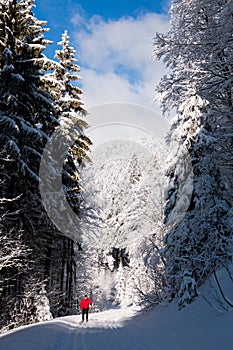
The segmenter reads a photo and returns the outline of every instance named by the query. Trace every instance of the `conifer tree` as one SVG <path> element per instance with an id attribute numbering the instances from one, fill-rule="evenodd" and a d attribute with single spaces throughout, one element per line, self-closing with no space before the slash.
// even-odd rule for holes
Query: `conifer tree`
<path id="1" fill-rule="evenodd" d="M 179 296 L 179 302 L 181 307 L 192 301 L 196 294 L 196 286 L 203 282 L 212 271 L 228 260 L 232 253 L 232 228 L 230 224 L 229 215 L 232 205 L 226 198 L 226 183 L 230 184 L 230 172 L 222 169 L 221 160 L 223 156 L 223 138 L 224 130 L 232 124 L 232 110 L 228 85 L 222 85 L 222 79 L 226 81 L 230 75 L 232 65 L 227 65 L 225 61 L 232 44 L 227 33 L 232 33 L 232 28 L 227 24 L 226 17 L 231 1 L 179 1 L 173 0 L 171 8 L 171 28 L 167 34 L 157 34 L 154 43 L 154 54 L 156 59 L 162 59 L 171 70 L 170 75 L 163 77 L 157 89 L 160 96 L 164 111 L 174 108 L 177 113 L 172 126 L 171 135 L 178 143 L 177 153 L 167 172 L 170 182 L 166 192 L 165 221 L 167 225 L 166 246 L 164 252 L 167 264 L 166 277 L 169 297 Z M 226 35 L 224 49 L 219 37 Z M 226 75 L 226 66 L 229 71 Z"/>
<path id="2" fill-rule="evenodd" d="M 80 96 L 83 93 L 76 83 L 80 78 L 76 73 L 80 71 L 80 67 L 76 63 L 75 52 L 74 48 L 70 46 L 69 37 L 66 30 L 62 36 L 62 40 L 58 43 L 61 47 L 61 50 L 57 50 L 55 56 L 58 60 L 54 72 L 46 76 L 45 79 L 49 91 L 53 97 L 56 114 L 60 124 L 60 131 L 55 142 L 58 147 L 62 149 L 64 142 L 70 146 L 64 155 L 64 163 L 62 171 L 62 177 L 63 189 L 69 204 L 76 215 L 84 220 L 84 216 L 89 214 L 85 210 L 85 203 L 83 203 L 82 189 L 80 175 L 81 169 L 89 159 L 87 154 L 89 150 L 90 140 L 85 134 L 85 129 L 89 126 L 85 120 L 87 113 Z M 75 236 L 71 238 L 63 238 L 62 277 L 64 281 L 64 286 L 61 290 L 65 289 L 66 300 L 66 304 L 72 307 L 75 296 L 76 265 L 75 258 L 76 251 L 79 249 L 74 242 Z M 82 228 L 77 226 L 76 230 L 80 232 Z M 70 264 L 66 263 L 68 257 Z M 54 183 L 51 183 L 52 188 Z"/>
<path id="3" fill-rule="evenodd" d="M 59 62 L 53 74 L 55 83 L 55 87 L 51 92 L 54 96 L 57 114 L 60 121 L 62 129 L 69 135 L 71 134 L 74 141 L 67 154 L 67 161 L 65 163 L 63 174 L 65 189 L 68 200 L 74 211 L 77 211 L 80 206 L 80 192 L 81 188 L 77 186 L 77 181 L 73 181 L 79 179 L 80 165 L 84 165 L 84 161 L 89 161 L 88 153 L 91 142 L 89 138 L 85 134 L 84 130 L 88 127 L 88 123 L 84 118 L 88 114 L 80 97 L 83 92 L 74 82 L 81 80 L 77 73 L 80 71 L 80 67 L 76 64 L 75 51 L 70 45 L 69 37 L 67 31 L 65 31 L 62 36 L 62 40 L 58 44 L 62 47 L 61 50 L 57 50 L 55 57 L 58 58 Z"/>
<path id="4" fill-rule="evenodd" d="M 23 305 L 27 304 L 27 295 L 33 300 L 31 286 L 27 282 L 29 275 L 33 274 L 34 282 L 42 281 L 47 278 L 44 267 L 48 250 L 47 244 L 49 233 L 52 228 L 46 215 L 43 210 L 38 187 L 39 181 L 38 172 L 43 148 L 54 128 L 58 123 L 50 95 L 43 89 L 42 74 L 41 69 L 51 68 L 51 62 L 44 57 L 42 53 L 48 43 L 42 35 L 48 30 L 42 26 L 46 23 L 36 19 L 32 13 L 33 1 L 3 0 L 0 5 L 0 90 L 1 100 L 0 111 L 1 133 L 0 140 L 3 153 L 1 160 L 1 197 L 7 199 L 4 203 L 3 212 L 7 213 L 3 234 L 7 236 L 9 240 L 19 239 L 17 232 L 21 232 L 20 238 L 28 250 L 27 256 L 22 257 L 24 261 L 24 269 L 18 270 L 19 262 L 10 268 L 1 271 L 1 277 L 5 281 L 2 290 L 1 307 L 8 314 L 4 321 L 10 323 L 17 319 L 17 314 L 22 312 Z M 22 323 L 29 319 L 25 313 L 21 319 Z M 35 283 L 35 293 L 39 291 L 40 285 Z M 9 304 L 5 301 L 9 299 Z"/>
<path id="5" fill-rule="evenodd" d="M 37 320 L 37 316 L 32 313 L 38 303 L 38 295 L 48 293 L 51 311 L 55 317 L 63 310 L 68 300 L 65 313 L 70 312 L 74 297 L 74 247 L 72 242 L 54 227 L 44 209 L 39 189 L 39 169 L 43 150 L 55 129 L 60 123 L 63 105 L 58 114 L 57 105 L 51 89 L 53 82 L 50 78 L 48 72 L 55 69 L 58 64 L 54 61 L 47 59 L 43 52 L 46 47 L 50 42 L 44 39 L 44 34 L 49 30 L 44 27 L 47 23 L 39 20 L 33 15 L 34 0 L 3 0 L 0 4 L 0 144 L 1 151 L 0 170 L 1 217 L 4 217 L 4 225 L 1 225 L 1 235 L 6 238 L 5 242 L 15 241 L 17 246 L 24 248 L 14 263 L 1 269 L 0 273 L 2 282 L 0 300 L 1 308 L 4 315 L 1 326 L 13 327 L 18 323 L 32 322 Z M 71 182 L 66 181 L 67 192 L 72 192 L 78 185 L 77 179 L 73 177 Z M 71 152 L 67 157 L 67 167 L 73 164 Z M 51 314 L 47 305 L 48 318 Z M 66 277 L 64 271 L 64 265 L 66 269 Z"/>

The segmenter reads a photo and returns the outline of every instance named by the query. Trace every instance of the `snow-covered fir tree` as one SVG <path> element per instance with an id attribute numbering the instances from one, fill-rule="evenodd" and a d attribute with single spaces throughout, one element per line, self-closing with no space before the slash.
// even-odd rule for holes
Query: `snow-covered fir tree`
<path id="1" fill-rule="evenodd" d="M 87 154 L 89 150 L 90 140 L 85 134 L 85 130 L 88 125 L 85 119 L 87 112 L 80 97 L 83 92 L 76 84 L 80 78 L 78 74 L 80 67 L 76 64 L 75 51 L 70 45 L 68 33 L 65 31 L 62 36 L 62 40 L 58 43 L 61 47 L 61 50 L 57 50 L 55 57 L 58 61 L 53 72 L 45 76 L 44 80 L 48 86 L 48 90 L 53 97 L 56 114 L 59 121 L 59 132 L 55 133 L 56 139 L 53 141 L 57 149 L 63 151 L 57 153 L 58 159 L 63 155 L 64 161 L 62 172 L 63 191 L 72 210 L 78 217 L 84 219 L 84 215 L 88 215 L 82 195 L 82 187 L 80 181 L 80 174 L 81 168 L 89 159 Z M 75 306 L 72 301 L 76 291 L 75 282 L 76 268 L 75 257 L 81 247 L 73 242 L 78 239 L 74 233 L 70 240 L 69 237 L 63 248 L 64 255 L 62 261 L 62 272 L 64 284 L 62 290 L 67 292 L 64 295 L 68 309 Z M 50 182 L 46 182 L 46 187 L 50 188 L 51 193 L 55 193 L 53 178 L 60 178 L 60 172 L 60 167 L 57 174 L 52 168 L 52 172 Z M 65 207 L 63 211 L 64 216 L 62 220 L 65 226 L 69 226 L 70 218 Z M 58 204 L 57 202 L 58 196 L 53 196 L 48 199 L 51 206 L 51 199 L 54 203 L 54 209 Z M 82 228 L 80 224 L 75 230 L 81 232 Z M 66 264 L 69 257 L 70 263 Z M 57 216 L 62 215 L 58 211 Z M 61 311 L 64 315 L 65 310 Z"/>
<path id="2" fill-rule="evenodd" d="M 43 310 L 43 318 L 59 315 L 61 311 L 69 312 L 74 301 L 75 292 L 74 277 L 74 243 L 69 239 L 61 235 L 51 222 L 44 209 L 39 190 L 39 170 L 42 152 L 51 135 L 60 122 L 61 110 L 59 115 L 57 108 L 57 103 L 51 92 L 53 82 L 49 73 L 57 67 L 58 63 L 47 58 L 42 52 L 50 42 L 44 39 L 44 34 L 49 30 L 45 28 L 46 22 L 38 20 L 33 14 L 34 0 L 3 0 L 0 4 L 0 139 L 1 156 L 0 167 L 1 220 L 4 217 L 4 225 L 1 224 L 1 237 L 3 237 L 3 251 L 7 251 L 9 244 L 14 241 L 16 249 L 21 249 L 16 259 L 0 271 L 1 283 L 0 300 L 2 315 L 1 326 L 13 327 L 17 325 L 38 320 L 35 311 L 38 305 L 38 295 L 43 291 L 44 298 L 48 297 L 50 309 L 46 305 Z M 78 179 L 73 178 L 65 183 L 67 193 L 75 187 L 79 188 Z M 75 164 L 69 153 L 66 160 L 66 168 Z M 75 165 L 72 175 L 76 170 Z"/>
<path id="3" fill-rule="evenodd" d="M 3 233 L 10 240 L 17 239 L 17 232 L 21 232 L 22 243 L 27 246 L 30 252 L 25 259 L 25 266 L 24 271 L 18 271 L 18 264 L 1 271 L 1 279 L 4 280 L 1 296 L 1 309 L 9 313 L 4 322 L 9 323 L 13 322 L 10 318 L 10 312 L 22 312 L 18 300 L 23 304 L 28 287 L 26 282 L 28 274 L 39 272 L 38 267 L 42 265 L 40 259 L 42 251 L 41 238 L 43 230 L 43 223 L 45 218 L 38 191 L 38 171 L 41 153 L 50 133 L 58 123 L 48 95 L 41 90 L 40 71 L 41 67 L 46 60 L 41 54 L 47 44 L 42 35 L 47 30 L 42 28 L 45 23 L 37 20 L 31 12 L 33 1 L 2 1 L 0 5 L 1 28 L 0 33 L 1 38 L 0 43 L 0 76 L 1 84 L 0 88 L 1 100 L 1 135 L 0 140 L 3 153 L 1 159 L 2 170 L 1 177 L 1 196 L 6 199 L 2 213 L 8 213 Z M 41 229 L 39 234 L 35 235 L 36 229 L 39 225 Z M 10 302 L 6 303 L 7 298 Z"/>
<path id="4" fill-rule="evenodd" d="M 163 60 L 170 69 L 170 74 L 163 77 L 157 89 L 163 110 L 175 109 L 177 114 L 173 121 L 170 137 L 175 139 L 178 143 L 176 158 L 171 162 L 167 172 L 170 181 L 166 193 L 165 222 L 167 226 L 164 255 L 166 262 L 166 272 L 167 294 L 170 299 L 179 295 L 179 303 L 181 307 L 192 301 L 196 295 L 196 287 L 206 279 L 209 274 L 232 256 L 232 227 L 229 215 L 232 209 L 232 202 L 226 197 L 226 189 L 232 186 L 230 168 L 224 167 L 222 160 L 224 156 L 224 133 L 229 135 L 225 139 L 228 146 L 232 127 L 232 105 L 229 80 L 232 66 L 229 62 L 228 56 L 231 51 L 232 42 L 229 37 L 233 32 L 229 19 L 229 8 L 232 12 L 232 1 L 179 1 L 173 0 L 171 7 L 171 26 L 169 32 L 165 34 L 157 34 L 154 43 L 154 58 Z M 232 152 L 228 151 L 228 156 L 232 160 Z M 224 48 L 221 41 L 224 40 Z"/>
<path id="5" fill-rule="evenodd" d="M 62 41 L 58 43 L 62 48 L 61 50 L 57 50 L 55 57 L 59 59 L 59 64 L 56 68 L 53 74 L 56 82 L 54 88 L 51 92 L 54 96 L 56 103 L 57 112 L 63 128 L 67 128 L 69 131 L 73 131 L 72 137 L 76 141 L 69 151 L 71 155 L 76 161 L 76 163 L 80 163 L 84 160 L 89 160 L 88 153 L 91 142 L 89 138 L 86 135 L 84 131 L 88 126 L 87 122 L 84 118 L 88 113 L 84 106 L 80 96 L 84 93 L 74 82 L 81 80 L 78 74 L 80 72 L 80 68 L 76 63 L 75 52 L 74 48 L 70 46 L 70 40 L 67 31 L 65 31 L 62 36 Z"/>

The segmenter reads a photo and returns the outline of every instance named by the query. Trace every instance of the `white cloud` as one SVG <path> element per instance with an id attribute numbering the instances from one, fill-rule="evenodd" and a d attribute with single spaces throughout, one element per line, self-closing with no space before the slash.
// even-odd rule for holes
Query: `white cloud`
<path id="1" fill-rule="evenodd" d="M 152 47 L 152 38 L 156 32 L 162 32 L 168 30 L 168 19 L 166 16 L 153 13 L 148 13 L 137 18 L 128 17 L 124 17 L 117 20 L 105 21 L 97 16 L 93 17 L 76 34 L 72 34 L 75 44 L 78 48 L 78 57 L 81 65 L 83 78 L 82 83 L 84 94 L 83 99 L 87 107 L 103 103 L 118 102 L 125 102 L 138 104 L 155 109 L 152 103 L 154 96 L 154 89 L 161 76 L 165 72 L 162 63 L 154 62 L 151 57 Z M 74 16 L 73 23 L 77 20 Z"/>

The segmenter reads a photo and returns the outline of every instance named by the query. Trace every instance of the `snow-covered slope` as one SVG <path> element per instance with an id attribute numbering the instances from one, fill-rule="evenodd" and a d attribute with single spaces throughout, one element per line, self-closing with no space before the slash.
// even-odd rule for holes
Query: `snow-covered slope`
<path id="1" fill-rule="evenodd" d="M 233 334 L 232 330 L 233 318 L 233 312 L 221 313 L 216 310 L 212 307 L 200 296 L 194 303 L 179 311 L 176 304 L 171 304 L 167 307 L 160 306 L 149 312 L 143 313 L 137 312 L 131 308 L 114 309 L 98 313 L 91 313 L 89 323 L 80 325 L 80 315 L 76 315 L 57 319 L 27 327 L 22 327 L 8 333 L 0 336 L 0 350 L 100 350 L 212 350 L 233 350 Z M 232 293 L 232 284 L 230 292 L 227 288 L 228 295 Z"/>

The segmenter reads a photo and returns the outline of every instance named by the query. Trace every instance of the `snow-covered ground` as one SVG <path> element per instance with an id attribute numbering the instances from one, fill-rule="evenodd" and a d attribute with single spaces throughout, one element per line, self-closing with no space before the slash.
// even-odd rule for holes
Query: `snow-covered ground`
<path id="1" fill-rule="evenodd" d="M 232 330 L 233 318 L 233 312 L 221 313 L 216 310 L 200 297 L 193 303 L 179 312 L 176 304 L 171 304 L 167 307 L 160 306 L 149 312 L 141 313 L 132 308 L 120 308 L 97 313 L 90 313 L 90 319 L 88 323 L 80 324 L 80 315 L 69 316 L 30 326 L 22 327 L 0 336 L 0 350 L 104 350 L 221 350 L 233 350 L 233 334 Z"/>

